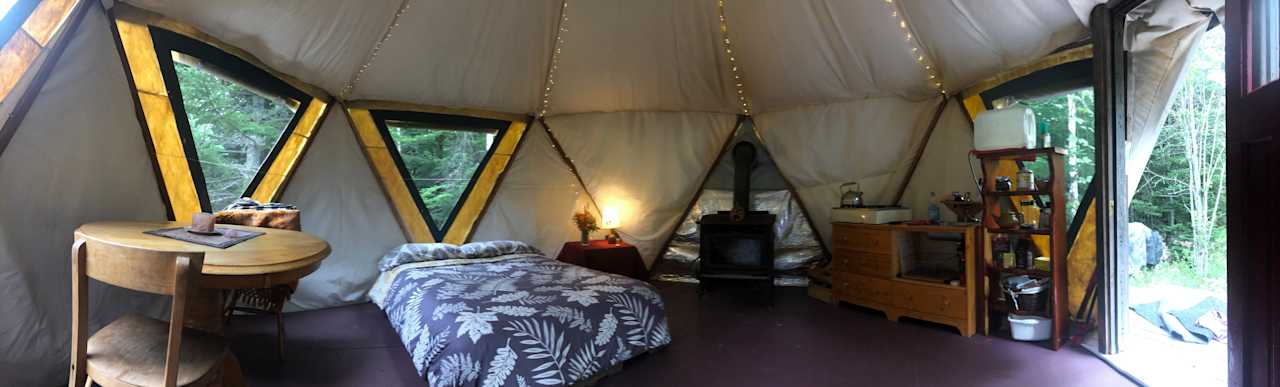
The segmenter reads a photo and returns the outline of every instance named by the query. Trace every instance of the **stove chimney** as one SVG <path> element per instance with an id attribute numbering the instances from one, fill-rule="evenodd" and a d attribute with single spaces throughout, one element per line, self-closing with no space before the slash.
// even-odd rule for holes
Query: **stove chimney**
<path id="1" fill-rule="evenodd" d="M 733 209 L 745 213 L 750 210 L 750 183 L 751 173 L 755 166 L 756 156 L 756 150 L 753 144 L 748 141 L 740 141 L 732 148 L 732 155 L 734 162 L 734 176 Z"/>

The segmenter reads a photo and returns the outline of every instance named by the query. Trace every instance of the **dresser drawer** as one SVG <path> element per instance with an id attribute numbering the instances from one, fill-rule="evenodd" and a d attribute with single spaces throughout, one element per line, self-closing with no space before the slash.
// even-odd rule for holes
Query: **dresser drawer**
<path id="1" fill-rule="evenodd" d="M 891 257 L 885 254 L 870 253 L 841 248 L 837 248 L 834 252 L 832 262 L 830 267 L 832 271 L 838 272 L 858 274 L 883 278 L 889 278 L 893 275 Z"/>
<path id="2" fill-rule="evenodd" d="M 864 300 L 877 303 L 886 304 L 891 303 L 892 285 L 888 280 L 861 275 L 844 273 L 839 273 L 833 276 L 833 292 L 855 300 Z"/>
<path id="3" fill-rule="evenodd" d="M 967 307 L 964 289 L 957 289 L 901 282 L 894 282 L 893 287 L 893 301 L 896 306 L 920 312 L 946 317 L 960 319 L 966 318 Z"/>
<path id="4" fill-rule="evenodd" d="M 835 249 L 847 249 L 857 251 L 882 254 L 890 254 L 892 251 L 893 231 L 889 230 L 880 230 L 856 226 L 840 225 L 836 225 L 833 229 L 833 244 Z"/>

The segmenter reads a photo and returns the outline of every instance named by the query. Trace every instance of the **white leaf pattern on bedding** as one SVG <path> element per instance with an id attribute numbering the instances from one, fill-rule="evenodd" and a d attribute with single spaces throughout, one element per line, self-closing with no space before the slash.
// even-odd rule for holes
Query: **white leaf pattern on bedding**
<path id="1" fill-rule="evenodd" d="M 602 346 L 608 343 L 609 339 L 612 338 L 616 331 L 619 322 L 613 313 L 608 313 L 601 321 L 598 326 L 597 334 L 593 342 L 598 346 Z"/>
<path id="2" fill-rule="evenodd" d="M 489 370 L 481 387 L 498 387 L 504 385 L 505 381 L 515 368 L 518 355 L 510 346 L 510 340 L 508 340 L 507 345 L 496 350 L 494 356 L 489 365 Z"/>
<path id="3" fill-rule="evenodd" d="M 492 258 L 484 262 L 441 262 L 395 270 L 380 305 L 408 350 L 416 368 L 431 386 L 571 385 L 639 354 L 665 345 L 671 341 L 661 298 L 650 284 L 628 278 L 602 273 L 538 256 L 524 255 Z"/>
<path id="4" fill-rule="evenodd" d="M 599 300 L 595 297 L 600 294 L 595 291 L 587 289 L 582 289 L 578 290 L 564 290 L 560 293 L 565 296 L 569 302 L 576 302 L 584 306 L 589 306 L 598 302 Z"/>
<path id="5" fill-rule="evenodd" d="M 479 378 L 480 364 L 478 361 L 473 361 L 470 354 L 466 353 L 454 353 L 445 358 L 442 363 L 439 374 L 433 374 L 430 379 L 436 380 L 442 386 L 462 386 L 473 382 Z"/>
<path id="6" fill-rule="evenodd" d="M 494 312 L 470 312 L 462 311 L 454 321 L 461 323 L 457 336 L 460 337 L 465 334 L 469 335 L 473 343 L 478 342 L 481 336 L 488 334 L 493 333 L 491 322 L 498 321 L 498 318 Z"/>
<path id="7" fill-rule="evenodd" d="M 620 286 L 614 285 L 591 285 L 583 288 L 599 292 L 610 293 L 622 293 L 626 291 L 626 288 Z"/>
<path id="8" fill-rule="evenodd" d="M 531 293 L 521 290 L 523 291 L 518 291 L 504 294 L 493 297 L 490 301 L 497 303 L 507 303 L 520 300 L 528 297 Z"/>
<path id="9" fill-rule="evenodd" d="M 488 308 L 488 311 L 509 316 L 518 317 L 526 317 L 531 316 L 537 313 L 537 309 L 531 307 L 510 305 L 501 305 L 497 306 L 492 306 Z"/>
<path id="10" fill-rule="evenodd" d="M 465 303 L 459 302 L 454 303 L 447 303 L 439 304 L 434 310 L 432 314 L 432 320 L 439 320 L 445 317 L 449 314 L 457 313 L 461 311 L 470 309 Z"/>
<path id="11" fill-rule="evenodd" d="M 562 324 L 568 324 L 568 328 L 578 328 L 584 331 L 591 331 L 590 320 L 588 320 L 582 310 L 573 307 L 561 306 L 548 306 L 541 315 L 549 317 L 553 317 Z"/>

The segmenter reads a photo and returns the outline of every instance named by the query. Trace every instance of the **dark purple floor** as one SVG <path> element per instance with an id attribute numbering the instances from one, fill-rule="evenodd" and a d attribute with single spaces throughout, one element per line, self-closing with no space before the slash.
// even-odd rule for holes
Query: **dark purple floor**
<path id="1" fill-rule="evenodd" d="M 622 371 L 601 381 L 598 386 L 851 386 L 1132 386 L 1131 382 L 1094 357 L 1078 349 L 1049 350 L 1033 345 L 982 336 L 964 338 L 949 328 L 905 319 L 898 324 L 886 320 L 878 313 L 848 306 L 833 306 L 809 299 L 800 288 L 782 288 L 772 309 L 760 303 L 740 301 L 756 294 L 721 290 L 698 300 L 694 286 L 665 284 L 660 286 L 666 300 L 674 342 L 665 349 L 629 362 Z M 274 328 L 272 320 L 254 317 L 238 320 L 230 330 L 234 349 L 252 386 L 321 385 L 421 385 L 407 354 L 380 311 L 370 303 L 323 310 L 294 313 L 285 316 L 289 331 L 288 358 L 282 365 L 274 359 Z"/>

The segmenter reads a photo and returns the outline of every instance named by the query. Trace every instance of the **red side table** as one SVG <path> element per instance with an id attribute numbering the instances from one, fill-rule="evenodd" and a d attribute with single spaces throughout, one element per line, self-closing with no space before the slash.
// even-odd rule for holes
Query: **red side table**
<path id="1" fill-rule="evenodd" d="M 641 280 L 648 280 L 648 271 L 636 247 L 627 243 L 610 244 L 603 240 L 593 240 L 585 247 L 580 242 L 574 241 L 565 243 L 556 259 L 564 262 L 604 272 L 626 276 Z"/>

